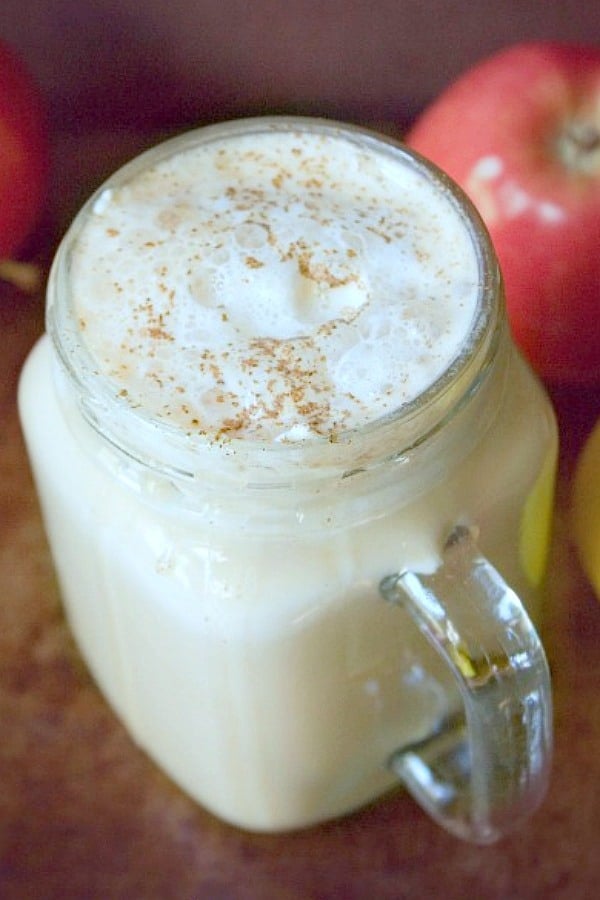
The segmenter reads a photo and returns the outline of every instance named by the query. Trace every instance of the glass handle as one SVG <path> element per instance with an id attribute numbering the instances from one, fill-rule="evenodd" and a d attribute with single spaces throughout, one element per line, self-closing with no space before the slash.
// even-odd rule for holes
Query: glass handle
<path id="1" fill-rule="evenodd" d="M 422 576 L 409 571 L 389 575 L 380 582 L 380 593 L 389 602 L 403 605 L 429 642 L 448 664 L 459 686 L 464 707 L 441 721 L 433 734 L 395 752 L 388 763 L 422 807 L 445 828 L 458 837 L 484 845 L 502 837 L 537 809 L 547 789 L 552 749 L 552 708 L 550 679 L 546 657 L 538 635 L 518 597 L 478 550 L 475 529 L 457 526 L 446 543 L 443 563 L 433 575 Z"/>

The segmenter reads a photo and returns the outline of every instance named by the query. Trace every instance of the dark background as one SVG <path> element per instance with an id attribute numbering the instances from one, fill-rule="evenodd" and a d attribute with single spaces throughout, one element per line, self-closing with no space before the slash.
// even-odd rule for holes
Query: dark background
<path id="1" fill-rule="evenodd" d="M 53 120 L 59 128 L 82 129 L 109 123 L 126 127 L 176 127 L 184 123 L 251 112 L 281 110 L 332 115 L 352 119 L 392 119 L 404 124 L 456 74 L 478 59 L 513 41 L 543 38 L 595 42 L 600 41 L 600 4 L 592 0 L 387 0 L 141 0 L 2 0 L 0 7 L 0 35 L 19 48 L 48 95 Z"/>

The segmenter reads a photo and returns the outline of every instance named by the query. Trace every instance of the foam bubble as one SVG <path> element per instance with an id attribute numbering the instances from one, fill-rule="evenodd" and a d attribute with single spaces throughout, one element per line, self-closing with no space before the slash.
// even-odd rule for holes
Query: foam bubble
<path id="1" fill-rule="evenodd" d="M 365 151 L 342 135 L 266 132 L 237 138 L 231 146 L 221 141 L 180 152 L 100 195 L 74 249 L 72 273 L 76 312 L 87 347 L 120 394 L 125 391 L 131 403 L 188 431 L 253 439 L 295 441 L 359 426 L 402 405 L 423 391 L 452 361 L 468 336 L 477 296 L 478 268 L 469 236 L 444 195 L 413 169 L 385 155 Z"/>

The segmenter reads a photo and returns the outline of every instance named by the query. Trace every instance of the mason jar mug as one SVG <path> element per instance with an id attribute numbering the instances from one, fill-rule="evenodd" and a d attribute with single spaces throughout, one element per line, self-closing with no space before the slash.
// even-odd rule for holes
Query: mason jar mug
<path id="1" fill-rule="evenodd" d="M 230 823 L 253 830 L 274 831 L 302 827 L 350 812 L 402 783 L 440 824 L 467 841 L 492 842 L 530 815 L 545 794 L 551 755 L 552 715 L 548 667 L 536 629 L 548 545 L 557 447 L 554 416 L 543 390 L 513 345 L 504 312 L 501 278 L 487 234 L 468 200 L 442 173 L 399 144 L 355 128 L 322 121 L 281 117 L 213 125 L 163 144 L 115 174 L 84 206 L 58 250 L 49 281 L 47 330 L 26 362 L 20 385 L 21 418 L 68 621 L 97 684 L 135 741 L 194 799 Z M 89 318 L 82 323 L 74 266 L 84 267 L 92 245 L 85 228 L 140 173 L 153 173 L 154 193 L 161 203 L 160 164 L 196 147 L 259 142 L 290 133 L 330 140 L 329 154 L 343 141 L 434 186 L 472 247 L 477 269 L 476 296 L 465 339 L 440 373 L 398 407 L 326 433 L 274 441 L 237 431 L 212 437 L 144 408 L 89 351 Z M 120 296 L 139 311 L 147 300 L 122 278 Z M 258 235 L 253 203 L 243 212 L 246 238 Z M 156 284 L 169 278 L 137 250 L 136 267 L 153 266 Z M 263 257 L 253 249 L 247 290 Z M 190 217 L 190 206 L 178 202 L 168 215 Z M 146 195 L 130 195 L 143 221 Z M 126 364 L 132 370 L 143 365 L 129 346 Z M 354 300 L 346 284 L 340 322 Z M 119 253 L 125 267 L 133 249 L 123 240 Z M 90 290 L 107 291 L 105 276 L 90 282 Z M 166 330 L 164 314 L 153 326 Z"/>

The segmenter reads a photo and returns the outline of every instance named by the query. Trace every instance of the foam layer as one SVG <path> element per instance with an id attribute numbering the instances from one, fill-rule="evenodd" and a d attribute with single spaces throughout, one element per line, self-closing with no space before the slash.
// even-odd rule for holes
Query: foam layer
<path id="1" fill-rule="evenodd" d="M 73 256 L 72 279 L 75 310 L 85 342 L 100 370 L 131 404 L 190 432 L 271 441 L 298 440 L 337 433 L 387 414 L 420 394 L 448 367 L 468 337 L 477 299 L 478 265 L 469 235 L 445 194 L 385 149 L 376 154 L 340 133 L 281 132 L 270 130 L 186 149 L 100 194 L 76 244 Z"/>

